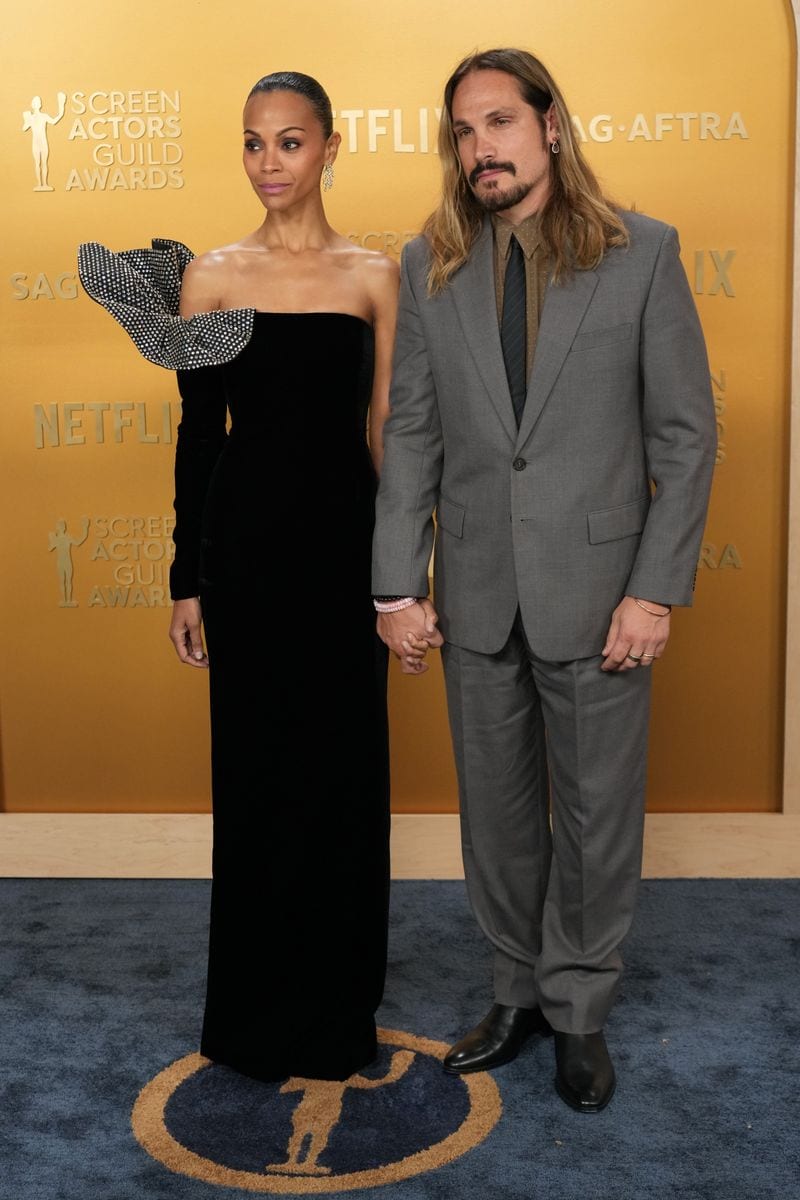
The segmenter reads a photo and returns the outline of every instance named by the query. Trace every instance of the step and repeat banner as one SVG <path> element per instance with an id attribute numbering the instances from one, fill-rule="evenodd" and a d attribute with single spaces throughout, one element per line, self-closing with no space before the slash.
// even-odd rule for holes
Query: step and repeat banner
<path id="1" fill-rule="evenodd" d="M 2 451 L 3 575 L 0 603 L 0 708 L 4 807 L 8 810 L 203 810 L 209 803 L 207 678 L 180 666 L 167 640 L 173 453 L 179 410 L 173 375 L 143 362 L 121 330 L 81 292 L 74 267 L 77 243 L 95 239 L 117 249 L 148 244 L 151 236 L 176 237 L 197 252 L 229 242 L 260 223 L 262 211 L 241 170 L 241 105 L 253 81 L 273 69 L 298 69 L 319 77 L 331 95 L 343 142 L 327 207 L 331 222 L 356 243 L 397 256 L 435 203 L 439 179 L 436 139 L 443 82 L 458 59 L 478 46 L 521 45 L 544 58 L 567 95 L 579 136 L 595 168 L 618 201 L 675 224 L 708 342 L 719 431 L 719 453 L 711 514 L 699 564 L 695 608 L 675 613 L 671 650 L 657 669 L 649 804 L 656 810 L 776 810 L 780 802 L 785 582 L 794 28 L 788 0 L 730 4 L 729 0 L 633 2 L 510 0 L 492 9 L 471 0 L 410 0 L 382 7 L 363 0 L 242 0 L 230 9 L 205 0 L 108 4 L 85 0 L 76 9 L 49 1 L 5 12 L 7 64 L 2 80 L 2 145 L 7 223 L 2 245 L 3 425 Z M 391 677 L 395 809 L 450 810 L 457 804 L 439 664 L 423 679 Z"/>

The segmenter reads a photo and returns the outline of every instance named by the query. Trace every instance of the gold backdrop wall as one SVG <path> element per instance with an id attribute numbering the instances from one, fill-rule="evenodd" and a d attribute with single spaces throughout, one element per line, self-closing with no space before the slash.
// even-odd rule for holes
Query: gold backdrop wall
<path id="1" fill-rule="evenodd" d="M 147 244 L 151 236 L 176 237 L 198 251 L 233 240 L 261 219 L 240 167 L 240 110 L 248 87 L 264 72 L 292 67 L 318 76 L 330 92 L 344 141 L 327 210 L 335 226 L 363 244 L 395 254 L 431 208 L 439 185 L 435 142 L 442 83 L 457 59 L 477 46 L 522 44 L 545 59 L 566 92 L 590 160 L 618 201 L 677 224 L 708 342 L 719 419 L 720 459 L 693 613 L 677 612 L 669 655 L 657 668 L 650 797 L 652 809 L 768 809 L 779 808 L 789 347 L 790 177 L 793 144 L 794 32 L 788 0 L 657 0 L 653 3 L 513 0 L 491 9 L 473 0 L 411 0 L 383 7 L 362 0 L 214 3 L 83 0 L 77 8 L 46 2 L 5 11 L 7 65 L 2 81 L 2 139 L 7 217 L 2 253 L 4 367 L 2 464 L 3 558 L 0 645 L 4 806 L 10 810 L 199 810 L 208 806 L 207 679 L 180 666 L 167 641 L 173 437 L 178 413 L 172 376 L 142 361 L 119 329 L 75 285 L 75 246 L 96 239 L 116 248 Z M 448 810 L 457 805 L 438 666 L 424 679 L 392 678 L 394 799 L 397 810 Z"/>

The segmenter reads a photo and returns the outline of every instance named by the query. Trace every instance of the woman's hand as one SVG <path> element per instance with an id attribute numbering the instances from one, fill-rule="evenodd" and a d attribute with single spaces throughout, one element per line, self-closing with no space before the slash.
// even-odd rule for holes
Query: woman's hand
<path id="1" fill-rule="evenodd" d="M 202 614 L 199 598 L 188 598 L 175 601 L 169 632 L 169 636 L 181 661 L 190 666 L 207 669 L 209 664 L 203 645 L 201 632 Z"/>
<path id="2" fill-rule="evenodd" d="M 428 670 L 428 665 L 423 661 L 429 649 L 443 645 L 444 639 L 437 627 L 438 616 L 430 600 L 426 598 L 409 607 L 393 613 L 379 613 L 377 621 L 378 635 L 396 657 L 400 660 L 402 672 L 409 674 L 422 674 Z"/>

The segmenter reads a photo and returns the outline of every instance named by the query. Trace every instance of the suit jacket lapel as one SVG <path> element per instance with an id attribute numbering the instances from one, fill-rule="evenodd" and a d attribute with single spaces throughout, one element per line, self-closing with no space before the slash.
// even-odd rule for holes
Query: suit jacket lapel
<path id="1" fill-rule="evenodd" d="M 467 261 L 453 279 L 450 288 L 467 345 L 493 405 L 512 443 L 517 439 L 517 428 L 505 369 L 496 310 L 492 229 L 490 220 L 486 218 L 482 231 Z"/>
<path id="2" fill-rule="evenodd" d="M 574 271 L 565 281 L 556 285 L 550 281 L 547 286 L 525 406 L 519 429 L 515 434 L 516 448 L 520 449 L 530 436 L 555 383 L 598 282 L 596 271 Z"/>

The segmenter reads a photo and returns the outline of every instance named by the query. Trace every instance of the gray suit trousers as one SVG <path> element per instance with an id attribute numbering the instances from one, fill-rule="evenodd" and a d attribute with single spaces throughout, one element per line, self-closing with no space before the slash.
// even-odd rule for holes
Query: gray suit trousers
<path id="1" fill-rule="evenodd" d="M 495 998 L 500 1004 L 540 1008 L 555 1029 L 576 1034 L 600 1030 L 612 1006 L 623 967 L 619 947 L 631 923 L 641 869 L 651 667 L 617 673 L 601 672 L 599 657 L 550 663 L 533 655 L 518 617 L 508 641 L 498 654 L 482 654 L 447 643 L 443 650 L 449 714 L 459 780 L 463 855 L 469 898 L 480 927 L 493 945 Z"/>

